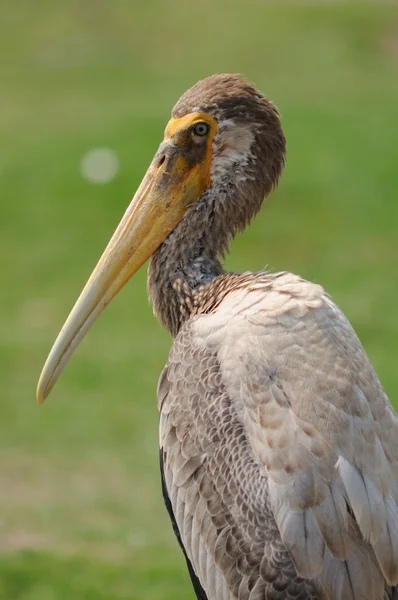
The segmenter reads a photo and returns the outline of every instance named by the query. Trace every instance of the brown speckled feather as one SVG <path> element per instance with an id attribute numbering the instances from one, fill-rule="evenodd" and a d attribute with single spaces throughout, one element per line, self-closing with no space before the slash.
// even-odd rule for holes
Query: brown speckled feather
<path id="1" fill-rule="evenodd" d="M 291 274 L 221 275 L 208 288 L 208 314 L 195 315 L 179 331 L 159 383 L 160 444 L 164 457 L 165 483 L 185 551 L 209 600 L 274 600 L 278 599 L 379 600 L 391 598 L 398 576 L 398 421 L 359 341 L 345 317 L 317 285 L 310 284 Z M 211 307 L 211 298 L 218 298 L 218 305 Z M 207 304 L 204 297 L 201 303 L 203 312 Z"/>

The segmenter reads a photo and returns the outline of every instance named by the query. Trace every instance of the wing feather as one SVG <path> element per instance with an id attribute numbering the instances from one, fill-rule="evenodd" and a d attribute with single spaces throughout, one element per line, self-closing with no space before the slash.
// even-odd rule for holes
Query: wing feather
<path id="1" fill-rule="evenodd" d="M 313 516 L 312 511 L 306 509 L 298 511 L 292 510 L 285 504 L 280 504 L 280 507 L 275 514 L 283 542 L 293 559 L 297 571 L 303 578 L 313 579 L 321 572 L 324 560 L 324 554 L 325 546 Z"/>

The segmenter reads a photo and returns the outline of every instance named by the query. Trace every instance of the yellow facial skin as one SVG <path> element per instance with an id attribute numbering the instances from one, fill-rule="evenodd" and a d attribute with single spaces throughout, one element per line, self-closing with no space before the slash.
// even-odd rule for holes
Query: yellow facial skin
<path id="1" fill-rule="evenodd" d="M 37 399 L 40 405 L 45 400 L 74 351 L 94 322 L 125 284 L 157 249 L 183 218 L 189 206 L 196 202 L 211 185 L 212 142 L 217 132 L 217 124 L 212 117 L 204 113 L 192 113 L 177 119 L 172 119 L 167 125 L 164 139 L 134 197 L 58 336 L 43 368 L 37 388 Z M 207 135 L 195 135 L 194 126 L 200 123 L 208 124 Z"/>

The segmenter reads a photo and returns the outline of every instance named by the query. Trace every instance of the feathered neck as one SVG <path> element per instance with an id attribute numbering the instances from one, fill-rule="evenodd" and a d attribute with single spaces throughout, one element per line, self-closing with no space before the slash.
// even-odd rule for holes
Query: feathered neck
<path id="1" fill-rule="evenodd" d="M 151 260 L 148 272 L 148 294 L 156 316 L 174 338 L 183 324 L 194 313 L 200 312 L 200 300 L 206 287 L 210 285 L 215 278 L 224 272 L 221 262 L 225 253 L 228 249 L 233 236 L 229 227 L 221 227 L 221 218 L 216 213 L 215 205 L 210 194 L 206 194 L 195 206 L 191 208 L 180 223 L 155 253 Z"/>

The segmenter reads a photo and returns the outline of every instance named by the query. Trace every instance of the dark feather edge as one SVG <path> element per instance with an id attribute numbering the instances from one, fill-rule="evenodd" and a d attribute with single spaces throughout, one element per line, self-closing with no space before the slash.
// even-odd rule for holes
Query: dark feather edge
<path id="1" fill-rule="evenodd" d="M 160 448 L 160 465 L 161 475 L 162 491 L 165 505 L 170 517 L 173 529 L 186 560 L 188 570 L 198 600 L 208 600 L 208 599 L 193 568 L 192 564 L 188 557 L 182 541 L 180 533 L 175 518 L 166 485 L 164 474 L 164 461 L 163 450 Z"/>

